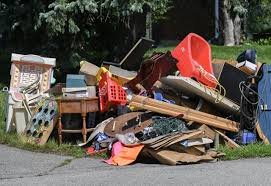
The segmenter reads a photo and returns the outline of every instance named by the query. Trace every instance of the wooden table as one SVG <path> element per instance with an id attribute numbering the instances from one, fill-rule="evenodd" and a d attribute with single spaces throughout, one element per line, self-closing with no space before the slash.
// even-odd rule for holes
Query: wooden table
<path id="1" fill-rule="evenodd" d="M 62 133 L 82 133 L 83 137 L 83 142 L 85 143 L 86 142 L 86 138 L 87 132 L 93 131 L 93 128 L 86 128 L 86 117 L 87 113 L 91 112 L 95 112 L 99 110 L 98 98 L 97 97 L 91 98 L 72 98 L 62 97 L 57 99 L 59 115 L 58 122 L 58 126 L 59 144 L 63 143 L 62 142 Z M 62 114 L 66 114 L 64 113 L 80 113 L 82 117 L 83 121 L 82 125 L 82 129 L 78 130 L 69 130 L 63 129 L 63 126 L 61 120 Z"/>

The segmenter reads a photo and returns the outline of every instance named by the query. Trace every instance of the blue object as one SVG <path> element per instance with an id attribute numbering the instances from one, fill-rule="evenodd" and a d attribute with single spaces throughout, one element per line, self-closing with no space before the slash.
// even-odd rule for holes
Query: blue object
<path id="1" fill-rule="evenodd" d="M 167 103 L 174 104 L 175 104 L 175 101 L 166 99 L 163 97 L 162 93 L 158 92 L 153 91 L 155 92 L 153 92 L 154 98 L 155 99 L 161 101 L 163 101 Z"/>
<path id="2" fill-rule="evenodd" d="M 79 75 L 71 74 L 67 74 L 66 81 L 66 86 L 67 88 L 82 87 L 86 87 L 85 79 L 85 75 Z"/>
<path id="3" fill-rule="evenodd" d="M 271 65 L 263 64 L 262 69 L 262 79 L 259 81 L 258 86 L 258 93 L 259 97 L 258 102 L 258 118 L 260 127 L 262 131 L 269 141 L 270 143 L 271 141 Z"/>
<path id="4" fill-rule="evenodd" d="M 100 142 L 101 142 L 108 139 L 109 138 L 105 133 L 99 132 L 96 136 L 94 142 L 94 147 L 96 151 L 101 150 L 101 147 Z"/>
<path id="5" fill-rule="evenodd" d="M 252 132 L 250 132 L 246 130 L 244 130 L 242 134 L 241 141 L 242 139 L 241 143 L 243 144 L 247 144 L 254 143 L 256 142 L 256 134 Z"/>
<path id="6" fill-rule="evenodd" d="M 108 139 L 108 136 L 104 133 L 99 132 L 96 136 L 96 140 L 97 142 L 101 142 Z"/>

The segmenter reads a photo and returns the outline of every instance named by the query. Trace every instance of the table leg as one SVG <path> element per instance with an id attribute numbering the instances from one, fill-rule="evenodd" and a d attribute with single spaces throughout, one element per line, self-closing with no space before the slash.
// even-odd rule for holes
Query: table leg
<path id="1" fill-rule="evenodd" d="M 59 116 L 58 121 L 58 133 L 59 139 L 58 137 L 59 145 L 62 144 L 62 129 L 61 116 Z"/>
<path id="2" fill-rule="evenodd" d="M 83 143 L 86 143 L 86 137 L 87 133 L 86 124 L 86 115 L 84 114 L 82 114 L 83 124 L 82 132 L 83 138 Z"/>

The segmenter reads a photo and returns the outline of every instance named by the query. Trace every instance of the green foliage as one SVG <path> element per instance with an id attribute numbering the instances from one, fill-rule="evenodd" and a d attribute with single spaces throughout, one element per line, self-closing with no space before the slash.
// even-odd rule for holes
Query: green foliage
<path id="1" fill-rule="evenodd" d="M 37 0 L 29 1 L 13 0 L 15 1 L 0 1 L 0 43 L 1 41 L 0 51 L 6 53 L 10 56 L 10 52 L 26 53 L 33 53 L 46 56 L 57 57 L 59 72 L 67 72 L 71 69 L 79 68 L 79 60 L 86 59 L 94 63 L 98 64 L 103 60 L 118 60 L 119 57 L 123 57 L 127 51 L 137 39 L 133 34 L 137 18 L 145 14 L 147 9 L 153 13 L 154 20 L 161 18 L 164 13 L 168 10 L 170 0 L 80 0 L 55 0 L 41 1 Z M 144 33 L 139 36 L 144 36 Z"/>
<path id="2" fill-rule="evenodd" d="M 252 41 L 247 41 L 247 44 L 256 45 L 265 46 L 263 45 L 268 46 L 270 46 L 271 44 L 271 37 L 267 37 L 269 38 L 262 38 Z"/>
<path id="3" fill-rule="evenodd" d="M 270 32 L 271 30 L 271 0 L 251 0 L 249 5 L 248 24 L 248 29 L 253 33 Z"/>
<path id="4" fill-rule="evenodd" d="M 230 0 L 230 3 L 228 4 L 232 5 L 228 8 L 232 10 L 232 13 L 239 14 L 239 15 L 243 15 L 247 13 L 247 1 L 245 0 Z"/>

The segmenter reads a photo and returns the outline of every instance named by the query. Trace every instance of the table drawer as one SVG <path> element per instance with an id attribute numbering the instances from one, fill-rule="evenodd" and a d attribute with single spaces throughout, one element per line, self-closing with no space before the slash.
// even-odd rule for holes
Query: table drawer
<path id="1" fill-rule="evenodd" d="M 86 108 L 87 106 L 87 112 L 95 112 L 99 111 L 99 107 L 98 100 L 90 100 L 92 101 L 87 101 Z"/>
<path id="2" fill-rule="evenodd" d="M 61 113 L 81 113 L 81 103 L 79 102 L 61 102 L 61 109 L 60 107 Z"/>

